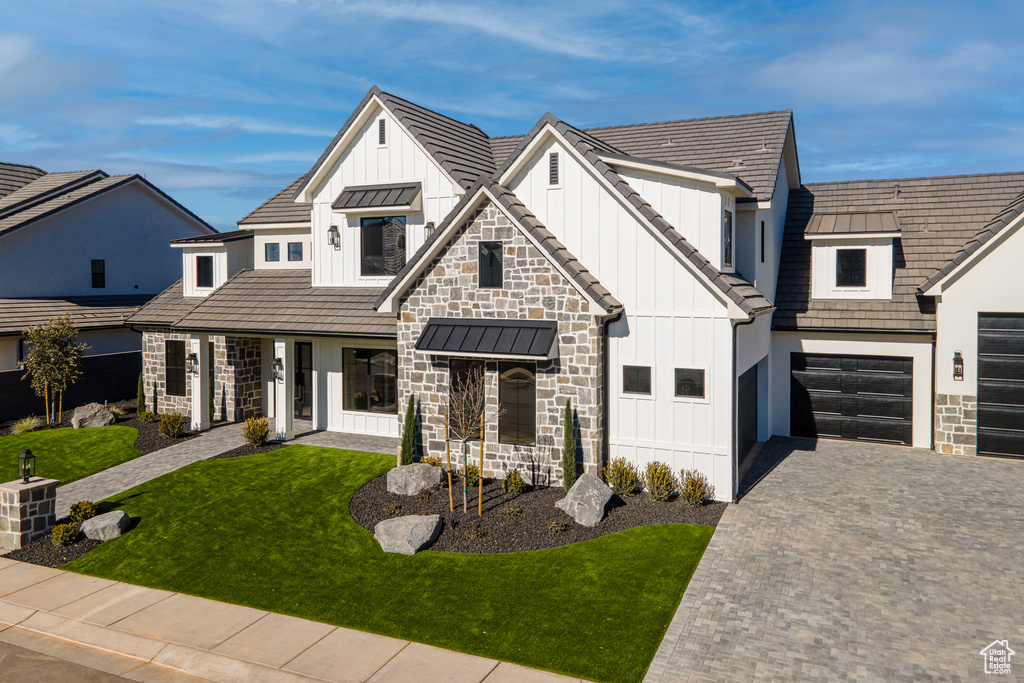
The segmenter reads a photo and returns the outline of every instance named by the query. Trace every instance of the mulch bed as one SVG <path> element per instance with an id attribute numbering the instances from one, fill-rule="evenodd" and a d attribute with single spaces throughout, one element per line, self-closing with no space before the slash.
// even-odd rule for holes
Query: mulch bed
<path id="1" fill-rule="evenodd" d="M 8 552 L 3 558 L 54 568 L 82 557 L 86 553 L 102 544 L 102 541 L 88 539 L 82 533 L 76 542 L 70 545 L 61 547 L 53 545 L 50 530 L 45 535 L 32 541 L 24 547 Z M 60 524 L 69 522 L 70 518 L 66 517 L 56 521 Z"/>
<path id="2" fill-rule="evenodd" d="M 282 448 L 286 445 L 281 442 L 269 442 L 265 445 L 260 447 L 254 447 L 248 444 L 243 445 L 229 451 L 220 454 L 209 459 L 234 458 L 263 453 L 271 452 Z"/>
<path id="3" fill-rule="evenodd" d="M 151 423 L 144 423 L 139 420 L 136 414 L 136 403 L 134 399 L 130 399 L 109 404 L 119 407 L 125 413 L 120 417 L 116 417 L 114 425 L 130 427 L 139 430 L 139 436 L 134 445 L 135 449 L 144 455 L 190 439 L 196 437 L 196 433 L 186 432 L 180 437 L 174 439 L 163 436 L 159 432 L 159 420 Z M 72 427 L 71 421 L 74 413 L 74 408 L 61 412 L 61 421 L 48 425 L 42 425 L 37 431 L 60 428 L 68 428 Z M 0 435 L 9 435 L 16 420 L 0 423 Z"/>
<path id="4" fill-rule="evenodd" d="M 560 488 L 538 487 L 518 495 L 507 494 L 502 490 L 500 481 L 485 481 L 483 496 L 483 517 L 477 517 L 477 491 L 475 487 L 468 492 L 468 513 L 462 513 L 462 490 L 458 480 L 454 479 L 456 511 L 450 512 L 447 482 L 444 476 L 441 486 L 419 497 L 390 494 L 386 487 L 386 474 L 370 481 L 354 494 L 349 511 L 357 523 L 372 532 L 375 524 L 386 518 L 419 514 L 439 514 L 443 521 L 442 534 L 429 550 L 448 552 L 489 553 L 522 552 L 570 545 L 620 531 L 651 524 L 682 523 L 716 526 L 727 505 L 716 501 L 694 509 L 677 499 L 666 502 L 653 502 L 644 493 L 624 498 L 614 496 L 607 506 L 605 518 L 594 527 L 584 527 L 553 505 L 567 494 Z M 556 533 L 548 529 L 551 522 L 564 522 L 564 530 Z M 516 516 L 508 516 L 503 510 L 517 506 L 522 512 Z"/>

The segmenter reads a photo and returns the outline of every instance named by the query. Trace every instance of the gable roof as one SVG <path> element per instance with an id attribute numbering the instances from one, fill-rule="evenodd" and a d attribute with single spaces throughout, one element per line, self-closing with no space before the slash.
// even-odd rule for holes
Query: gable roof
<path id="1" fill-rule="evenodd" d="M 308 225 L 311 221 L 311 202 L 295 202 L 295 194 L 307 176 L 304 174 L 238 221 L 238 225 L 246 225 L 286 223 L 300 223 Z"/>
<path id="2" fill-rule="evenodd" d="M 984 245 L 1002 231 L 1005 227 L 1019 218 L 1024 212 L 1024 192 L 1020 193 L 971 239 L 922 284 L 918 288 L 918 292 L 925 293 L 930 288 L 942 280 L 968 259 Z"/>
<path id="3" fill-rule="evenodd" d="M 926 332 L 935 330 L 934 302 L 929 298 L 918 298 L 918 288 L 949 260 L 1024 189 L 1024 173 L 991 174 L 837 182 L 805 185 L 790 193 L 782 250 L 773 323 L 773 329 L 816 329 Z M 812 300 L 811 295 L 811 242 L 804 239 L 805 229 L 814 216 L 846 212 L 894 212 L 902 234 L 893 244 L 894 268 L 892 300 Z"/>
<path id="4" fill-rule="evenodd" d="M 25 165 L 6 162 L 0 162 L 0 198 L 4 197 L 23 186 L 46 174 L 46 172 L 34 166 Z"/>
<path id="5" fill-rule="evenodd" d="M 607 182 L 626 204 L 635 209 L 647 223 L 662 235 L 673 250 L 702 278 L 749 317 L 772 309 L 772 303 L 751 284 L 739 276 L 723 273 L 718 269 L 694 247 L 615 171 L 598 156 L 598 152 L 616 153 L 615 149 L 608 146 L 584 132 L 577 129 L 548 113 L 544 115 L 531 132 L 522 140 L 496 175 L 500 175 L 512 167 L 516 159 L 529 145 L 532 139 L 549 125 L 567 141 Z"/>
<path id="6" fill-rule="evenodd" d="M 553 234 L 549 232 L 509 189 L 489 178 L 480 178 L 466 193 L 443 221 L 428 237 L 414 255 L 381 293 L 373 306 L 378 309 L 392 295 L 400 295 L 414 282 L 414 278 L 435 258 L 446 244 L 437 244 L 446 234 L 449 241 L 456 236 L 452 229 L 459 218 L 470 206 L 474 206 L 485 195 L 495 202 L 547 255 L 569 278 L 582 293 L 606 311 L 620 309 L 622 305 L 568 250 Z M 426 257 L 433 253 L 429 262 Z"/>

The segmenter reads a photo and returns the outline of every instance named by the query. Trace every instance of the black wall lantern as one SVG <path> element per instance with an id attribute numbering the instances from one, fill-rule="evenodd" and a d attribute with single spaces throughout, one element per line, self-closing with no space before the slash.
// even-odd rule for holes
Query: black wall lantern
<path id="1" fill-rule="evenodd" d="M 956 381 L 963 381 L 964 377 L 964 364 L 962 354 L 960 351 L 955 351 L 953 359 L 953 379 Z"/>
<path id="2" fill-rule="evenodd" d="M 186 359 L 186 371 L 188 374 L 199 375 L 199 364 L 198 359 L 196 353 L 190 353 Z"/>
<path id="3" fill-rule="evenodd" d="M 272 369 L 273 379 L 279 382 L 284 381 L 284 366 L 283 362 L 281 358 L 274 358 L 272 365 Z"/>
<path id="4" fill-rule="evenodd" d="M 340 249 L 340 233 L 337 225 L 331 225 L 327 232 L 329 245 L 333 247 L 336 250 Z"/>
<path id="5" fill-rule="evenodd" d="M 24 449 L 18 458 L 19 462 L 19 470 L 22 477 L 22 482 L 27 484 L 32 476 L 35 476 L 35 457 L 29 449 Z"/>

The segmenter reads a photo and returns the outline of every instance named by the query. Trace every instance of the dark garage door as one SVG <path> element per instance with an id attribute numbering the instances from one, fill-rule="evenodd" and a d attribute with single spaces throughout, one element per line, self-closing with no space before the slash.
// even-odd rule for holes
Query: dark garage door
<path id="1" fill-rule="evenodd" d="M 980 313 L 978 337 L 978 423 L 977 450 L 978 454 L 1020 457 L 1024 457 L 1024 315 Z"/>
<path id="2" fill-rule="evenodd" d="M 913 378 L 913 360 L 905 357 L 835 355 L 792 353 L 791 358 L 791 434 L 795 436 L 821 437 L 903 444 L 912 444 Z"/>

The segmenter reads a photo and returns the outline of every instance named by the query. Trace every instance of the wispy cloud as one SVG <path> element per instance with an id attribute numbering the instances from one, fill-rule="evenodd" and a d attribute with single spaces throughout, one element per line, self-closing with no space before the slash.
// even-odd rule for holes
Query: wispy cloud
<path id="1" fill-rule="evenodd" d="M 162 116 L 160 117 L 150 116 L 138 118 L 136 123 L 143 126 L 157 126 L 169 128 L 224 130 L 242 131 L 247 133 L 272 134 L 317 137 L 331 136 L 334 132 L 328 129 L 286 124 L 229 116 L 207 115 L 192 115 Z"/>

